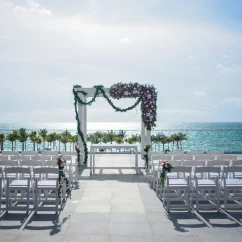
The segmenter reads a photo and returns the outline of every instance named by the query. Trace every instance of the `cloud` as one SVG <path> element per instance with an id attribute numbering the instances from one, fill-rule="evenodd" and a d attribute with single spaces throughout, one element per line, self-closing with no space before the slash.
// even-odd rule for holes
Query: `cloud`
<path id="1" fill-rule="evenodd" d="M 240 97 L 227 97 L 222 100 L 218 101 L 220 104 L 232 104 L 241 105 L 242 103 L 242 98 Z"/>
<path id="2" fill-rule="evenodd" d="M 10 9 L 15 13 L 37 13 L 41 15 L 43 15 L 52 16 L 52 12 L 49 10 L 43 7 L 42 7 L 37 3 L 32 0 L 27 0 L 24 6 L 15 5 L 11 3 L 5 3 L 4 5 L 5 9 Z"/>
<path id="3" fill-rule="evenodd" d="M 191 54 L 187 57 L 190 59 L 194 59 L 194 55 Z"/>
<path id="4" fill-rule="evenodd" d="M 241 68 L 237 66 L 231 67 L 225 67 L 225 66 L 221 64 L 217 64 L 216 67 L 217 70 L 222 74 L 235 74 L 240 72 L 241 70 Z"/>
<path id="5" fill-rule="evenodd" d="M 159 112 L 165 114 L 175 114 L 190 115 L 194 114 L 197 115 L 206 115 L 208 110 L 194 109 L 181 109 L 176 108 L 172 109 L 160 109 Z"/>
<path id="6" fill-rule="evenodd" d="M 204 97 L 206 95 L 204 91 L 196 91 L 192 94 L 194 94 L 194 96 L 199 97 Z"/>
<path id="7" fill-rule="evenodd" d="M 130 39 L 128 38 L 121 38 L 120 41 L 122 43 L 129 43 L 130 41 Z"/>
<path id="8" fill-rule="evenodd" d="M 230 56 L 226 54 L 224 54 L 223 57 L 225 59 L 229 58 Z"/>

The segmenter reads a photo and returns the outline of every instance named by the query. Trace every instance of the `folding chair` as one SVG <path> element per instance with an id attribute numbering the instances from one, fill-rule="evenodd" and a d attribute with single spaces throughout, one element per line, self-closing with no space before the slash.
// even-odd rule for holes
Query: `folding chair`
<path id="1" fill-rule="evenodd" d="M 168 154 L 166 155 L 172 155 L 170 156 L 179 155 L 184 155 L 184 151 L 171 151 L 166 153 Z"/>
<path id="2" fill-rule="evenodd" d="M 0 166 L 0 212 L 1 214 L 1 209 L 2 199 L 3 191 L 5 187 L 4 178 L 3 174 L 3 170 Z"/>
<path id="3" fill-rule="evenodd" d="M 230 166 L 242 166 L 242 160 L 232 160 L 230 164 L 232 165 Z M 242 172 L 234 172 L 234 178 L 242 179 Z"/>
<path id="4" fill-rule="evenodd" d="M 187 178 L 181 178 L 179 174 L 182 173 L 191 173 L 191 167 L 185 167 L 179 166 L 181 167 L 174 167 L 171 171 L 171 173 L 177 173 L 177 178 L 169 178 L 169 176 L 166 176 L 164 187 L 163 196 L 163 206 L 167 208 L 167 211 L 170 211 L 172 209 L 186 209 L 190 212 L 190 176 L 187 176 Z M 181 205 L 178 204 L 172 205 L 171 205 L 171 201 L 180 201 L 185 203 Z"/>
<path id="5" fill-rule="evenodd" d="M 227 212 L 228 207 L 229 208 L 242 208 L 242 180 L 234 177 L 234 173 L 237 172 L 242 172 L 242 166 L 232 166 L 230 167 L 224 167 L 224 168 L 221 181 L 221 188 L 224 194 L 224 207 Z M 233 204 L 228 204 L 228 201 L 232 201 L 235 203 Z"/>
<path id="6" fill-rule="evenodd" d="M 228 160 L 228 161 L 232 160 L 236 160 L 237 159 L 237 155 L 229 155 L 225 154 L 223 155 L 219 155 L 215 156 L 217 157 L 217 160 Z"/>
<path id="7" fill-rule="evenodd" d="M 29 212 L 30 194 L 31 191 L 33 197 L 33 186 L 30 168 L 16 167 L 8 167 L 6 168 L 5 169 L 5 175 L 7 183 L 6 186 L 6 212 L 8 213 L 9 210 L 26 210 L 27 214 Z M 11 202 L 14 201 L 17 203 L 20 202 L 26 202 L 26 206 L 19 206 L 21 207 L 13 206 L 17 204 L 14 204 Z M 9 174 L 19 174 L 18 178 L 17 179 L 13 179 L 9 177 Z M 13 190 L 15 191 L 14 196 L 14 198 L 12 198 L 11 190 L 12 191 Z M 24 174 L 28 174 L 29 178 L 24 178 Z M 21 191 L 20 195 L 17 191 Z"/>
<path id="8" fill-rule="evenodd" d="M 224 155 L 224 151 L 207 151 L 206 154 L 209 155 L 217 155 L 215 156 L 220 155 Z"/>
<path id="9" fill-rule="evenodd" d="M 35 184 L 35 212 L 36 214 L 38 210 L 42 210 L 46 211 L 53 210 L 57 213 L 58 213 L 59 196 L 58 192 L 59 184 L 59 180 L 58 178 L 50 180 L 48 179 L 49 175 L 53 175 L 58 176 L 59 172 L 59 168 L 47 167 L 44 167 L 40 168 L 34 168 Z M 46 207 L 41 206 L 41 205 L 46 202 L 53 202 L 55 203 L 55 207 Z M 43 175 L 44 174 L 46 179 L 44 180 L 42 179 Z M 47 200 L 51 198 L 55 198 L 50 200 Z M 52 193 L 54 193 L 54 196 L 52 196 Z M 44 192 L 43 194 L 40 192 Z M 42 178 L 37 178 L 40 177 Z"/>
<path id="10" fill-rule="evenodd" d="M 193 184 L 193 195 L 195 189 L 196 207 L 196 211 L 199 211 L 200 208 L 214 208 L 218 210 L 219 209 L 220 193 L 219 181 L 220 169 L 219 167 L 196 167 L 195 172 L 195 174 Z M 216 173 L 217 175 L 216 177 L 212 176 L 211 178 L 210 173 Z M 203 204 L 199 203 L 201 201 L 205 201 L 209 202 L 207 204 Z M 199 177 L 196 175 L 200 174 L 200 176 Z"/>

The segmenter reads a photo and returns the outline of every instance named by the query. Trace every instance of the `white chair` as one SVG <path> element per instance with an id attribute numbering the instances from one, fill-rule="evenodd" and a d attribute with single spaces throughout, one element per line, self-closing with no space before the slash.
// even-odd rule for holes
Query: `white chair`
<path id="1" fill-rule="evenodd" d="M 158 167 L 156 167 L 157 171 L 156 178 L 155 176 L 156 182 L 156 192 L 157 196 L 162 193 L 162 188 L 160 182 L 160 173 L 162 170 L 162 166 L 160 165 L 164 162 L 162 161 L 161 160 Z M 179 178 L 180 176 L 180 174 L 175 172 L 173 172 L 165 174 L 170 178 Z M 180 161 L 171 161 L 170 164 L 174 167 L 180 167 L 182 162 Z"/>
<path id="2" fill-rule="evenodd" d="M 179 155 L 184 155 L 184 151 L 171 151 L 166 153 L 168 154 L 166 155 L 172 155 L 170 156 Z"/>
<path id="3" fill-rule="evenodd" d="M 57 151 L 41 151 L 41 155 L 50 155 L 50 156 L 54 155 L 58 155 L 60 153 Z"/>
<path id="4" fill-rule="evenodd" d="M 75 151 L 61 151 L 60 155 L 61 154 L 63 156 L 67 156 L 68 155 L 73 156 L 77 156 L 77 152 Z M 150 153 L 150 152 L 149 151 L 149 153 Z"/>
<path id="5" fill-rule="evenodd" d="M 172 209 L 186 209 L 190 212 L 190 176 L 187 176 L 187 178 L 180 178 L 179 175 L 181 173 L 190 173 L 191 171 L 191 167 L 185 167 L 179 166 L 181 167 L 174 167 L 171 171 L 171 173 L 175 173 L 179 174 L 176 176 L 179 178 L 169 178 L 169 176 L 166 176 L 164 187 L 163 196 L 163 204 L 164 208 L 166 206 L 167 210 L 169 211 Z M 175 204 L 176 205 L 171 205 L 171 201 L 181 201 L 185 203 L 181 205 Z"/>
<path id="6" fill-rule="evenodd" d="M 229 166 L 242 166 L 242 160 L 232 160 L 230 164 L 232 164 Z M 234 172 L 234 177 L 240 179 L 242 179 L 242 172 Z"/>
<path id="7" fill-rule="evenodd" d="M 228 167 L 230 165 L 230 161 L 228 160 L 214 160 L 212 161 L 208 161 L 206 162 L 206 166 L 211 167 L 219 167 L 220 169 L 220 176 L 218 177 L 221 177 L 223 169 L 225 168 L 223 167 Z M 210 173 L 210 177 L 216 177 L 217 175 L 217 173 Z"/>
<path id="8" fill-rule="evenodd" d="M 34 156 L 30 156 L 30 159 L 34 161 L 41 161 L 42 160 L 42 156 L 40 155 L 36 155 Z"/>
<path id="9" fill-rule="evenodd" d="M 42 210 L 46 211 L 53 210 L 57 213 L 58 213 L 59 196 L 58 192 L 59 184 L 59 179 L 57 178 L 53 180 L 48 180 L 49 175 L 57 175 L 58 177 L 59 172 L 59 168 L 43 167 L 41 168 L 34 168 L 35 184 L 35 212 L 36 214 L 38 210 Z M 40 203 L 44 203 L 46 202 L 50 202 L 55 203 L 55 207 L 44 207 L 40 206 Z M 46 176 L 46 180 L 40 179 L 37 177 L 43 177 L 43 174 L 45 178 Z M 45 192 L 42 195 L 41 191 Z M 52 197 L 51 193 L 54 193 Z M 53 198 L 55 199 L 50 199 Z"/>
<path id="10" fill-rule="evenodd" d="M 221 188 L 224 194 L 224 207 L 227 212 L 228 207 L 229 208 L 242 208 L 242 180 L 234 177 L 233 175 L 235 172 L 239 172 L 242 173 L 242 166 L 234 166 L 230 167 L 224 167 L 224 168 L 221 181 Z M 228 204 L 228 201 L 232 201 L 235 203 L 233 204 Z"/>
<path id="11" fill-rule="evenodd" d="M 151 156 L 154 155 L 164 155 L 164 151 L 149 151 L 148 154 L 149 162 L 151 160 Z"/>
<path id="12" fill-rule="evenodd" d="M 19 160 L 19 155 L 13 155 L 8 157 L 11 158 L 8 160 Z"/>
<path id="13" fill-rule="evenodd" d="M 9 210 L 26 210 L 27 214 L 29 211 L 30 197 L 30 193 L 31 191 L 33 197 L 33 188 L 32 179 L 31 175 L 30 168 L 16 167 L 7 167 L 5 169 L 6 183 L 7 181 L 6 188 L 6 212 L 8 213 Z M 11 174 L 19 174 L 18 179 L 11 179 L 8 175 Z M 16 205 L 16 202 L 26 202 L 26 206 L 13 206 Z M 25 174 L 28 174 L 29 178 L 20 179 L 23 178 Z M 14 194 L 10 194 L 12 190 L 15 190 Z M 18 195 L 17 191 L 21 191 L 21 194 Z"/>
<path id="14" fill-rule="evenodd" d="M 188 176 L 190 176 L 192 180 L 193 178 L 194 180 L 195 171 L 196 167 L 205 167 L 206 161 L 204 160 L 183 160 L 182 162 L 182 166 L 188 167 L 192 167 L 191 174 L 187 173 L 185 173 L 185 177 Z M 199 174 L 198 175 L 199 177 Z"/>
<path id="15" fill-rule="evenodd" d="M 5 186 L 3 172 L 3 170 L 0 166 L 0 214 L 1 212 L 1 207 L 2 201 L 2 197 Z"/>
<path id="16" fill-rule="evenodd" d="M 231 155 L 225 154 L 223 155 L 217 155 L 217 160 L 236 160 L 237 159 L 237 155 Z"/>
<path id="17" fill-rule="evenodd" d="M 194 158 L 194 160 L 204 160 L 205 161 L 210 160 L 214 160 L 215 159 L 215 155 L 195 155 Z"/>
<path id="18" fill-rule="evenodd" d="M 200 155 L 204 155 L 204 151 L 189 151 L 185 153 L 188 155 L 193 155 L 191 156 Z"/>
<path id="19" fill-rule="evenodd" d="M 220 193 L 219 180 L 220 168 L 218 167 L 196 167 L 195 172 L 195 174 L 193 184 L 193 195 L 195 189 L 196 207 L 196 211 L 199 211 L 200 207 L 201 209 L 208 208 L 214 208 L 218 210 L 219 209 Z M 211 178 L 210 173 L 217 173 L 216 177 L 212 176 Z M 205 201 L 209 202 L 207 204 L 203 204 L 199 203 L 201 201 Z"/>
<path id="20" fill-rule="evenodd" d="M 7 160 L 9 160 L 9 157 L 7 155 L 3 155 L 1 156 L 0 157 L 0 161 Z"/>
<path id="21" fill-rule="evenodd" d="M 34 177 L 33 170 L 34 166 L 36 169 L 36 167 L 40 167 L 44 166 L 42 164 L 42 160 L 38 161 L 32 160 L 20 160 L 20 167 L 25 167 L 30 168 L 31 172 L 31 176 Z M 29 177 L 27 174 L 23 177 Z"/>
<path id="22" fill-rule="evenodd" d="M 32 156 L 39 155 L 39 152 L 37 151 L 22 151 L 21 154 L 22 155 Z"/>
<path id="23" fill-rule="evenodd" d="M 13 155 L 18 156 L 19 155 L 19 151 L 2 151 L 2 155 L 11 156 Z"/>
<path id="24" fill-rule="evenodd" d="M 223 155 L 224 153 L 224 151 L 209 151 L 205 153 L 208 155 Z"/>
<path id="25" fill-rule="evenodd" d="M 42 162 L 43 161 L 52 161 L 51 155 L 41 155 Z"/>

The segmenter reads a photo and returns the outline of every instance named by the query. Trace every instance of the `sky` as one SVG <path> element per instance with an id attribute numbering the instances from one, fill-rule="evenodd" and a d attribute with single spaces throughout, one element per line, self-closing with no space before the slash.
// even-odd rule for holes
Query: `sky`
<path id="1" fill-rule="evenodd" d="M 242 122 L 242 11 L 242 0 L 98 0 L 0 0 L 0 122 L 75 122 L 72 89 L 73 85 L 78 84 L 85 88 L 100 84 L 108 88 L 118 82 L 137 82 L 141 84 L 153 84 L 158 92 L 157 109 L 157 122 Z M 88 122 L 139 122 L 141 114 L 139 108 L 125 113 L 116 113 L 103 98 L 99 98 L 92 106 L 88 106 Z M 118 106 L 124 108 L 133 104 L 135 99 L 113 101 Z"/>

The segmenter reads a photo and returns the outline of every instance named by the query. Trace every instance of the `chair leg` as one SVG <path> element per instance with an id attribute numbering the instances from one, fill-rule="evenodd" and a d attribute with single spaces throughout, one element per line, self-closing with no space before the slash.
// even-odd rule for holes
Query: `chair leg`
<path id="1" fill-rule="evenodd" d="M 229 193 L 227 189 L 225 187 L 224 190 L 224 205 L 225 211 L 227 211 L 227 207 L 228 193 Z"/>
<path id="2" fill-rule="evenodd" d="M 38 205 L 38 188 L 36 183 L 34 195 L 35 196 L 34 203 L 35 213 L 37 213 Z"/>
<path id="3" fill-rule="evenodd" d="M 9 209 L 9 194 L 10 190 L 9 185 L 9 178 L 7 178 L 6 194 L 6 213 L 8 213 Z"/>
<path id="4" fill-rule="evenodd" d="M 199 203 L 198 198 L 199 200 L 198 196 L 199 198 L 198 193 L 198 189 L 196 186 L 196 211 L 199 211 Z"/>
<path id="5" fill-rule="evenodd" d="M 170 211 L 170 197 L 169 199 L 170 190 L 168 186 L 167 189 L 167 211 Z"/>

